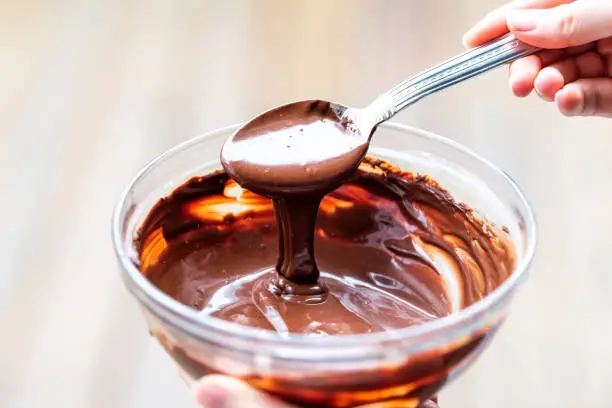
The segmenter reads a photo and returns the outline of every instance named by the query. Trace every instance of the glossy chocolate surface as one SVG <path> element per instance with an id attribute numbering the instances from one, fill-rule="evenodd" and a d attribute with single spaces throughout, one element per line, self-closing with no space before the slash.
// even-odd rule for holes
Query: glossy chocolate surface
<path id="1" fill-rule="evenodd" d="M 514 268 L 514 248 L 506 232 L 483 222 L 466 206 L 457 202 L 433 180 L 401 171 L 383 162 L 368 158 L 347 182 L 322 199 L 313 231 L 315 258 L 322 275 L 316 280 L 291 280 L 277 271 L 283 264 L 283 253 L 278 254 L 279 232 L 272 201 L 240 187 L 222 171 L 189 180 L 153 208 L 142 226 L 136 245 L 139 255 L 141 271 L 159 288 L 173 298 L 200 311 L 201 315 L 211 315 L 243 325 L 276 331 L 281 334 L 294 333 L 316 335 L 356 334 L 391 330 L 421 323 L 444 316 L 483 298 L 507 278 Z"/>

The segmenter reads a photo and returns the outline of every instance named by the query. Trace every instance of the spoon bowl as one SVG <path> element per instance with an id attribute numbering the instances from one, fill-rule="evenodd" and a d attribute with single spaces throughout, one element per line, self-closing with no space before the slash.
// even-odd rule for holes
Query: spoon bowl
<path id="1" fill-rule="evenodd" d="M 365 127 L 361 128 L 347 115 L 349 108 L 333 103 L 317 100 L 309 100 L 284 105 L 268 111 L 256 117 L 235 132 L 224 145 L 221 152 L 221 161 L 227 173 L 241 185 L 259 194 L 269 197 L 331 191 L 356 170 L 366 153 L 372 128 Z"/>

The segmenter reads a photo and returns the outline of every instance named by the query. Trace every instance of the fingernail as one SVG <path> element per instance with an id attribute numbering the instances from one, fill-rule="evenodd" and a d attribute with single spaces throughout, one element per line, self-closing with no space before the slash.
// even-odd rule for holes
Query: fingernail
<path id="1" fill-rule="evenodd" d="M 462 43 L 465 48 L 471 48 L 470 44 L 471 30 L 464 35 L 462 39 Z"/>
<path id="2" fill-rule="evenodd" d="M 517 11 L 509 14 L 506 19 L 508 27 L 510 31 L 517 32 L 526 32 L 534 30 L 537 27 L 540 20 L 538 12 L 528 11 Z"/>
<path id="3" fill-rule="evenodd" d="M 200 404 L 205 408 L 222 408 L 226 406 L 228 393 L 225 389 L 217 385 L 213 385 L 211 384 L 197 389 L 196 394 L 196 401 Z"/>

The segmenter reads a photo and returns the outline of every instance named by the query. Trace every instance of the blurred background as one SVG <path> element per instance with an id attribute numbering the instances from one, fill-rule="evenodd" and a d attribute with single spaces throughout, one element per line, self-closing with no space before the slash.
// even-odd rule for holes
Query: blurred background
<path id="1" fill-rule="evenodd" d="M 422 69 L 462 50 L 461 37 L 470 25 L 501 2 L 497 0 L 287 1 L 1 0 L 0 9 L 0 204 L 2 236 L 0 247 L 0 408 L 64 407 L 194 407 L 189 392 L 177 376 L 172 361 L 149 335 L 136 303 L 122 286 L 111 245 L 109 221 L 117 196 L 141 165 L 175 144 L 218 127 L 238 122 L 272 106 L 309 97 L 335 100 L 360 107 L 382 91 Z M 428 98 L 399 116 L 397 121 L 431 130 L 464 143 L 509 172 L 520 183 L 537 213 L 540 230 L 539 250 L 527 286 L 519 295 L 510 318 L 484 356 L 441 394 L 442 408 L 612 407 L 612 322 L 612 252 L 610 236 L 612 229 L 612 120 L 564 118 L 551 105 L 532 97 L 522 101 L 510 96 L 504 68 Z"/>

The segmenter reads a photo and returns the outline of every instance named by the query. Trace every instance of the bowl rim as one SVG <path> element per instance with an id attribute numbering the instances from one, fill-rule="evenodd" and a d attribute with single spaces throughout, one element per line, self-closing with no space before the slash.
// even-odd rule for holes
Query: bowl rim
<path id="1" fill-rule="evenodd" d="M 131 260 L 125 240 L 132 237 L 122 237 L 123 221 L 128 212 L 126 206 L 131 190 L 154 169 L 171 157 L 206 139 L 238 128 L 240 124 L 231 125 L 202 134 L 176 145 L 148 162 L 131 180 L 120 195 L 113 212 L 111 223 L 111 234 L 114 250 L 119 261 L 123 279 L 129 291 L 159 318 L 207 342 L 223 345 L 234 339 L 242 341 L 244 346 L 252 349 L 255 342 L 263 342 L 274 347 L 298 349 L 302 351 L 316 350 L 319 360 L 323 349 L 329 349 L 327 357 L 336 360 L 355 355 L 355 346 L 360 350 L 359 355 L 376 345 L 399 341 L 412 352 L 430 349 L 468 336 L 488 323 L 487 316 L 510 297 L 532 263 L 537 244 L 537 225 L 532 208 L 519 186 L 508 174 L 469 148 L 453 140 L 419 128 L 391 122 L 378 126 L 402 132 L 406 132 L 444 144 L 469 156 L 483 164 L 508 183 L 524 207 L 526 231 L 524 252 L 514 271 L 503 283 L 487 296 L 467 307 L 447 316 L 418 325 L 386 332 L 329 336 L 311 336 L 300 334 L 280 335 L 272 331 L 247 327 L 210 316 L 202 317 L 196 311 L 165 294 L 143 276 Z M 299 358 L 312 359 L 308 355 L 302 354 Z"/>

